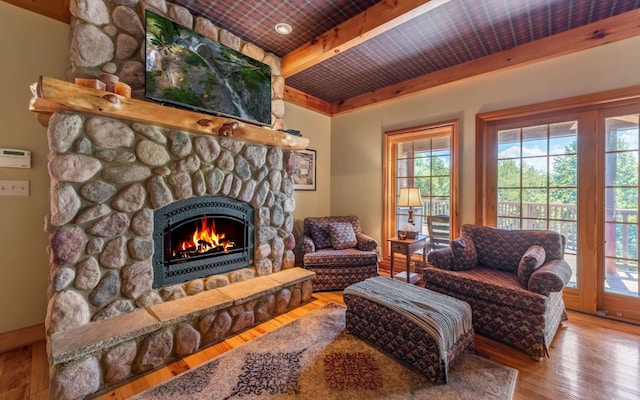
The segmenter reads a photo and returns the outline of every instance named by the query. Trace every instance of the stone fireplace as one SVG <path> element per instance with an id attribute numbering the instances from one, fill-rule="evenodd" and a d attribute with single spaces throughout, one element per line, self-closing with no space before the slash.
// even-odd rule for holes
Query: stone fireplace
<path id="1" fill-rule="evenodd" d="M 231 121 L 173 109 L 65 83 L 48 90 L 42 80 L 35 87 L 31 108 L 48 128 L 51 208 L 45 226 L 50 235 L 50 283 L 46 323 L 50 373 L 50 398 L 63 399 L 84 398 L 186 356 L 311 299 L 313 273 L 294 266 L 293 212 L 295 208 L 293 183 L 294 153 L 301 141 L 292 146 L 287 134 L 271 129 L 234 123 L 234 129 L 219 130 Z M 272 118 L 274 127 L 282 127 L 284 81 L 280 75 L 278 59 L 174 5 L 161 0 L 121 1 L 73 0 L 69 77 L 94 77 L 103 72 L 115 74 L 132 87 L 135 98 L 141 91 L 140 14 L 147 7 L 187 25 L 271 65 L 273 76 Z M 206 237 L 194 237 L 193 230 L 207 230 Z"/>
<path id="2" fill-rule="evenodd" d="M 74 112 L 57 112 L 48 122 L 48 137 L 50 145 L 51 213 L 48 219 L 51 261 L 50 298 L 46 321 L 51 365 L 51 389 L 53 398 L 75 398 L 84 396 L 144 373 L 212 344 L 309 300 L 312 293 L 311 272 L 294 267 L 293 209 L 292 151 L 226 138 L 202 135 L 134 122 Z M 186 258 L 180 256 L 195 252 L 192 231 L 213 227 L 222 239 L 215 243 L 197 239 L 198 245 L 214 250 Z M 229 241 L 235 246 L 224 250 Z"/>

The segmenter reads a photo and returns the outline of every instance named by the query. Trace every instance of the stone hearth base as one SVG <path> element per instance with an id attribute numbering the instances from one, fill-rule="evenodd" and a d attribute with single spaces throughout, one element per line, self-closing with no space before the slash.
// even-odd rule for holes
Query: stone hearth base
<path id="1" fill-rule="evenodd" d="M 316 273 L 300 268 L 291 268 L 276 273 L 229 285 L 172 301 L 155 305 L 108 319 L 93 322 L 80 327 L 53 334 L 48 342 L 51 368 L 50 397 L 57 399 L 72 399 L 81 398 L 116 385 L 134 376 L 151 371 L 189 354 L 193 353 L 284 312 L 310 300 L 313 291 L 311 280 Z"/>

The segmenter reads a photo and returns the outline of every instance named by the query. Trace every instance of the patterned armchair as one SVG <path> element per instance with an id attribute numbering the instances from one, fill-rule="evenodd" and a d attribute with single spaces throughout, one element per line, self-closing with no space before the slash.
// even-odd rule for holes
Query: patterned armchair
<path id="1" fill-rule="evenodd" d="M 548 349 L 561 322 L 567 319 L 562 293 L 572 274 L 571 268 L 564 259 L 565 238 L 557 232 L 534 230 L 505 230 L 475 225 L 463 225 L 460 237 L 451 241 L 451 247 L 437 250 L 428 254 L 429 267 L 422 272 L 426 288 L 466 301 L 472 308 L 474 331 L 504 342 L 522 350 L 537 360 L 549 355 Z"/>
<path id="2" fill-rule="evenodd" d="M 314 291 L 342 290 L 352 284 L 370 277 L 378 276 L 378 258 L 375 252 L 378 241 L 362 233 L 359 218 L 355 216 L 332 216 L 330 217 L 309 217 L 304 219 L 304 232 L 302 244 L 303 250 L 303 264 L 305 268 L 316 273 L 313 283 Z"/>

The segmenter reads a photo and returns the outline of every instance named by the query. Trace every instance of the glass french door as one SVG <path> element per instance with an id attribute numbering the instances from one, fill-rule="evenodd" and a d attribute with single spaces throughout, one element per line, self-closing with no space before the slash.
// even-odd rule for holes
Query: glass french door
<path id="1" fill-rule="evenodd" d="M 638 292 L 638 264 L 639 202 L 640 113 L 637 106 L 612 109 L 603 113 L 600 119 L 603 126 L 603 150 L 602 154 L 603 176 L 601 190 L 603 214 L 602 266 L 598 273 L 599 281 L 598 290 L 599 296 L 598 307 L 602 313 L 619 318 L 636 320 L 640 319 L 640 300 Z"/>
<path id="2" fill-rule="evenodd" d="M 478 184 L 476 217 L 477 223 L 508 229 L 549 229 L 558 231 L 566 237 L 565 260 L 570 264 L 573 274 L 562 295 L 568 309 L 640 323 L 640 298 L 638 284 L 640 257 L 638 238 L 640 229 L 640 91 L 633 89 L 586 96 L 477 115 L 479 126 L 477 140 Z"/>
<path id="3" fill-rule="evenodd" d="M 531 118 L 492 127 L 488 143 L 489 157 L 495 161 L 487 164 L 487 180 L 492 183 L 493 189 L 487 193 L 487 202 L 496 206 L 486 208 L 485 217 L 486 224 L 504 229 L 550 229 L 561 233 L 566 238 L 565 259 L 572 268 L 572 276 L 564 292 L 565 302 L 570 309 L 599 314 L 635 322 L 640 321 L 640 300 L 638 288 L 638 266 L 640 259 L 638 236 L 640 229 L 640 105 L 567 114 L 539 119 Z"/>

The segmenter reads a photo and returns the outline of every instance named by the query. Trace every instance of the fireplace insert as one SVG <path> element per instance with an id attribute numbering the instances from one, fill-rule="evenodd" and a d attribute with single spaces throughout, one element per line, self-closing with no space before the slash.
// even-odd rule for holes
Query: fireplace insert
<path id="1" fill-rule="evenodd" d="M 254 209 L 250 204 L 233 198 L 218 196 L 204 196 L 177 201 L 154 211 L 154 246 L 153 265 L 154 273 L 153 288 L 158 288 L 212 275 L 219 274 L 253 265 Z"/>

